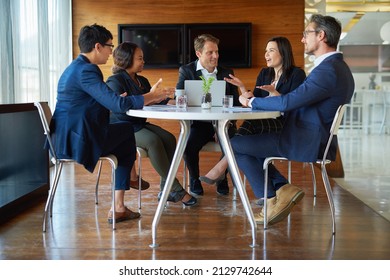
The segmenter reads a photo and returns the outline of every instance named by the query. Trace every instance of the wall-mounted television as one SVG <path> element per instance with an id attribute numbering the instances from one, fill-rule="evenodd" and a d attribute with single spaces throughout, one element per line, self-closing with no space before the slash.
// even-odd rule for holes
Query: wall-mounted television
<path id="1" fill-rule="evenodd" d="M 144 52 L 145 68 L 177 68 L 196 59 L 193 43 L 194 38 L 203 33 L 209 33 L 220 39 L 219 50 L 220 55 L 219 60 L 219 65 L 234 68 L 240 68 L 251 67 L 251 23 L 206 23 L 202 24 L 118 24 L 118 42 L 119 44 L 125 41 L 130 41 L 140 46 Z"/>
<path id="2" fill-rule="evenodd" d="M 145 68 L 176 68 L 185 63 L 184 58 L 183 29 L 184 31 L 183 25 L 171 24 L 158 25 L 152 24 L 144 24 L 136 25 L 124 24 L 119 26 L 118 35 L 119 43 L 126 41 L 132 42 L 138 45 L 143 50 L 145 63 Z"/>
<path id="3" fill-rule="evenodd" d="M 187 42 L 186 46 L 187 50 L 186 52 L 189 56 L 187 61 L 192 61 L 196 59 L 193 43 L 195 37 L 205 33 L 211 34 L 219 39 L 219 65 L 235 68 L 244 68 L 251 67 L 251 23 L 226 23 L 224 24 L 192 24 L 186 25 Z"/>

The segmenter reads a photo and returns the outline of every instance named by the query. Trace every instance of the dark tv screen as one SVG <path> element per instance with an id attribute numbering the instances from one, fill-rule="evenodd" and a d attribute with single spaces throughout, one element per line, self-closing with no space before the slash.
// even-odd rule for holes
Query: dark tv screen
<path id="1" fill-rule="evenodd" d="M 240 68 L 251 67 L 251 23 L 233 23 L 231 24 L 195 24 L 187 25 L 187 52 L 189 55 L 189 61 L 195 60 L 196 56 L 193 44 L 195 37 L 205 33 L 211 34 L 219 39 L 219 65 L 227 67 Z"/>
<path id="2" fill-rule="evenodd" d="M 143 50 L 145 63 L 145 68 L 176 68 L 180 66 L 184 63 L 183 56 L 183 29 L 181 25 L 119 25 L 119 43 L 127 41 L 135 43 Z"/>
<path id="3" fill-rule="evenodd" d="M 135 43 L 141 47 L 144 54 L 145 68 L 177 68 L 181 66 L 197 59 L 194 49 L 193 43 L 195 37 L 203 33 L 209 33 L 220 39 L 219 48 L 219 65 L 234 68 L 238 68 L 251 67 L 251 23 L 220 23 L 218 24 L 122 24 L 118 25 L 118 38 L 119 44 L 125 41 L 129 41 Z"/>

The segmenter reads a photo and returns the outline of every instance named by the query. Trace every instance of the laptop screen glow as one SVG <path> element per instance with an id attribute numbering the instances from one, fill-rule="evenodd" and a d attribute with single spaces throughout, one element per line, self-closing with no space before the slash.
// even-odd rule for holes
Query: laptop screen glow
<path id="1" fill-rule="evenodd" d="M 185 80 L 184 85 L 185 93 L 187 96 L 188 106 L 196 107 L 201 106 L 201 102 L 203 93 L 202 88 L 203 80 Z M 222 107 L 222 99 L 225 95 L 226 89 L 226 81 L 220 80 L 215 80 L 211 86 L 210 91 L 212 98 L 212 107 Z"/>

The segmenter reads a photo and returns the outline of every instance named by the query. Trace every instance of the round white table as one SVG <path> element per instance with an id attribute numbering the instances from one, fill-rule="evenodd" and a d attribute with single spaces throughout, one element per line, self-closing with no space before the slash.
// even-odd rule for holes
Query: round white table
<path id="1" fill-rule="evenodd" d="M 186 109 L 178 109 L 174 106 L 168 105 L 156 105 L 152 106 L 146 106 L 140 110 L 129 110 L 127 114 L 134 117 L 151 118 L 159 119 L 176 120 L 180 121 L 181 129 L 175 152 L 161 197 L 152 223 L 152 243 L 150 247 L 155 248 L 159 246 L 156 242 L 157 231 L 157 227 L 165 205 L 184 152 L 188 139 L 190 131 L 190 125 L 192 120 L 207 120 L 214 121 L 217 129 L 217 135 L 224 153 L 228 160 L 231 176 L 240 196 L 252 230 L 252 247 L 256 246 L 256 231 L 257 227 L 251 207 L 239 171 L 230 143 L 227 131 L 227 125 L 230 120 L 259 119 L 274 118 L 280 116 L 280 112 L 274 111 L 261 111 L 238 107 L 227 109 L 220 107 L 213 107 L 210 109 L 203 109 L 199 107 L 189 107 Z"/>

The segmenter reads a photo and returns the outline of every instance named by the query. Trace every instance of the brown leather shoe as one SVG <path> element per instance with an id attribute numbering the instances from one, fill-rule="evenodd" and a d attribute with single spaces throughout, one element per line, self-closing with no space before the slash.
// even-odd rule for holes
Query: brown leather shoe
<path id="1" fill-rule="evenodd" d="M 281 221 L 287 217 L 291 211 L 292 208 L 304 197 L 305 193 L 299 188 L 291 184 L 287 184 L 282 187 L 276 192 L 276 196 L 270 199 L 267 199 L 267 215 L 269 224 L 274 224 Z M 264 207 L 261 212 L 255 215 L 255 219 L 256 223 L 263 224 L 264 222 Z"/>
<path id="2" fill-rule="evenodd" d="M 130 188 L 137 189 L 138 191 L 139 187 L 139 179 L 135 180 L 130 180 Z M 150 187 L 150 183 L 146 181 L 144 181 L 141 177 L 141 190 L 145 190 L 149 188 Z"/>
<path id="3" fill-rule="evenodd" d="M 115 223 L 121 222 L 127 220 L 140 218 L 140 213 L 131 211 L 131 210 L 126 207 L 126 208 L 125 212 L 115 212 Z M 108 223 L 112 224 L 113 223 L 112 212 L 113 211 L 109 211 L 108 218 Z"/>
<path id="4" fill-rule="evenodd" d="M 256 223 L 259 224 L 264 224 L 264 216 L 262 212 L 258 213 L 254 213 L 254 218 Z"/>
<path id="5" fill-rule="evenodd" d="M 274 206 L 276 203 L 276 196 L 268 199 L 267 200 L 267 206 L 268 220 L 268 224 L 270 220 L 270 211 L 271 213 Z M 263 206 L 261 212 L 257 213 L 254 213 L 255 222 L 258 224 L 264 224 L 264 208 Z"/>

